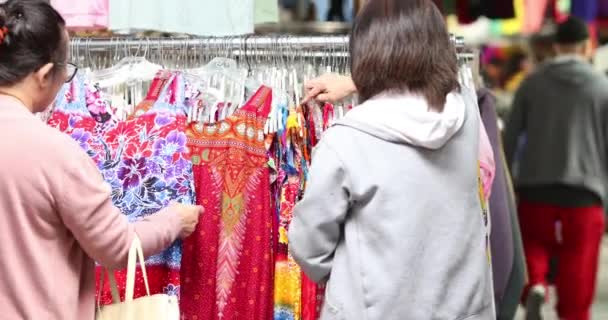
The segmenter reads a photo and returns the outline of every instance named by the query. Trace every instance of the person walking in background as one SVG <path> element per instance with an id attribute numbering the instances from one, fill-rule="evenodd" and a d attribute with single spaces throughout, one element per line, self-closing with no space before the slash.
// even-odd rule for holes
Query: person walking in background
<path id="1" fill-rule="evenodd" d="M 604 227 L 603 199 L 606 194 L 606 183 L 608 176 L 608 81 L 603 74 L 595 72 L 588 61 L 591 53 L 591 44 L 586 23 L 572 16 L 558 26 L 555 40 L 556 58 L 542 65 L 523 82 L 515 96 L 511 115 L 505 131 L 505 152 L 510 165 L 518 164 L 514 174 L 515 183 L 519 198 L 519 213 L 529 276 L 529 283 L 524 293 L 528 320 L 542 319 L 540 312 L 541 306 L 546 300 L 550 256 L 555 255 L 559 258 L 559 269 L 555 281 L 559 298 L 557 311 L 561 320 L 588 320 L 594 296 L 598 266 L 600 244 Z"/>

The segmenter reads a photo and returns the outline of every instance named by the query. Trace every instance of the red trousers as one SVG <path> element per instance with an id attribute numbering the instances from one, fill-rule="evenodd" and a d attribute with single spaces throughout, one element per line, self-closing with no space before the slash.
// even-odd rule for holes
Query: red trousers
<path id="1" fill-rule="evenodd" d="M 547 278 L 549 271 L 549 261 L 552 256 L 558 257 L 559 263 L 556 284 L 558 296 L 557 311 L 561 320 L 589 320 L 595 292 L 601 242 L 604 230 L 605 218 L 603 208 L 599 206 L 579 208 L 566 208 L 550 205 L 521 202 L 519 206 L 519 213 L 524 247 L 529 275 L 529 283 L 524 293 L 524 299 L 531 286 L 540 285 L 547 287 Z"/>

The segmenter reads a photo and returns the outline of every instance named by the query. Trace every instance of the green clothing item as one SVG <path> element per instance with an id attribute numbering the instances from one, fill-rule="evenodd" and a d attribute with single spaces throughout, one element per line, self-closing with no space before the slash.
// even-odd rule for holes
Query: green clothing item
<path id="1" fill-rule="evenodd" d="M 115 31 L 155 31 L 203 36 L 231 36 L 249 34 L 254 33 L 254 0 L 189 0 L 173 1 L 151 0 L 110 0 L 110 14 L 109 29 Z"/>
<path id="2" fill-rule="evenodd" d="M 271 23 L 279 23 L 279 8 L 277 0 L 255 0 L 254 7 L 254 24 Z"/>
<path id="3" fill-rule="evenodd" d="M 447 16 L 448 15 L 456 14 L 457 13 L 456 6 L 456 0 L 443 0 L 443 14 Z"/>

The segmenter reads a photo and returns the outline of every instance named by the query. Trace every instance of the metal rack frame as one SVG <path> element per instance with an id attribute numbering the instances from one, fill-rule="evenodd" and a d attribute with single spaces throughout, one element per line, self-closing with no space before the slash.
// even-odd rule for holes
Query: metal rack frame
<path id="1" fill-rule="evenodd" d="M 72 38 L 71 43 L 71 49 L 75 52 L 82 49 L 92 52 L 112 50 L 124 50 L 124 52 L 141 51 L 149 52 L 155 50 L 202 50 L 206 49 L 231 51 L 236 50 L 243 52 L 252 51 L 285 50 L 290 49 L 294 50 L 331 51 L 348 50 L 349 36 L 302 36 L 272 35 L 258 36 L 250 35 L 250 36 L 207 38 L 114 38 L 107 39 L 95 38 Z M 459 54 L 465 54 L 469 52 L 462 37 L 457 37 L 452 35 L 451 38 Z"/>

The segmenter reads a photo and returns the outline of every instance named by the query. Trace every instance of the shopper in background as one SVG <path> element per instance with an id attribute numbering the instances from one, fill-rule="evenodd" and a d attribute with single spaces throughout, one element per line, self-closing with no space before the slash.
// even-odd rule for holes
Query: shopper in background
<path id="1" fill-rule="evenodd" d="M 608 80 L 601 73 L 596 73 L 588 62 L 592 50 L 586 24 L 573 16 L 557 27 L 556 46 L 557 57 L 541 66 L 523 82 L 515 97 L 511 117 L 506 129 L 505 150 L 508 161 L 512 164 L 518 162 L 518 169 L 515 173 L 516 189 L 520 197 L 519 211 L 529 275 L 529 285 L 525 293 L 528 319 L 541 319 L 540 308 L 546 298 L 550 256 L 556 254 L 560 262 L 556 282 L 559 299 L 557 308 L 561 320 L 588 320 L 594 296 L 600 245 L 604 226 L 603 199 L 606 194 L 606 184 L 608 176 Z M 525 135 L 525 144 L 520 143 Z"/>
<path id="2" fill-rule="evenodd" d="M 555 54 L 554 38 L 552 34 L 538 33 L 531 36 L 530 41 L 530 47 L 532 55 L 533 62 L 535 66 L 540 66 L 545 62 L 554 58 Z"/>
<path id="3" fill-rule="evenodd" d="M 44 0 L 10 0 L 0 6 L 0 257 L 0 319 L 51 319 L 74 320 L 93 319 L 95 311 L 95 260 L 106 267 L 115 267 L 125 264 L 132 239 L 137 235 L 141 240 L 146 255 L 155 254 L 169 246 L 180 236 L 184 237 L 194 232 L 202 207 L 177 204 L 132 225 L 111 203 L 110 191 L 91 159 L 70 137 L 46 125 L 35 117 L 33 113 L 42 111 L 52 103 L 61 86 L 75 75 L 76 69 L 68 64 L 68 38 L 63 18 Z"/>
<path id="4" fill-rule="evenodd" d="M 290 251 L 309 277 L 318 282 L 328 282 L 321 319 L 430 319 L 445 320 L 458 319 L 481 320 L 494 319 L 492 281 L 487 252 L 486 234 L 478 189 L 478 169 L 479 113 L 472 97 L 459 90 L 457 57 L 440 12 L 430 0 L 378 0 L 367 3 L 356 19 L 351 37 L 352 76 L 362 102 L 326 133 L 316 149 L 304 198 L 296 207 L 289 232 Z"/>
<path id="5" fill-rule="evenodd" d="M 503 84 L 502 86 L 505 91 L 509 93 L 514 94 L 523 80 L 525 79 L 532 69 L 532 64 L 527 52 L 523 49 L 515 46 L 510 53 L 504 68 Z"/>

